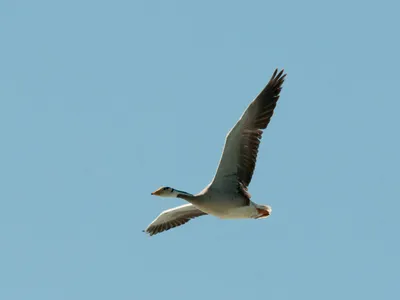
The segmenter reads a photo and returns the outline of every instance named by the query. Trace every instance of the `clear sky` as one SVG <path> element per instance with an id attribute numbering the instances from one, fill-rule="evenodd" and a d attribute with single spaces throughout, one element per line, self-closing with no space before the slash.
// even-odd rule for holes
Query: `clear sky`
<path id="1" fill-rule="evenodd" d="M 399 1 L 187 1 L 3 1 L 0 6 L 0 300 L 118 299 L 398 299 L 400 294 L 400 219 L 400 120 Z M 250 102 L 267 83 L 275 68 L 284 68 L 288 75 L 275 114 L 263 137 L 257 167 L 249 189 L 256 203 L 272 205 L 272 217 L 262 220 L 223 221 L 208 215 L 151 238 L 141 232 L 162 210 L 183 204 L 183 200 L 154 197 L 149 194 L 164 184 L 192 193 L 200 192 L 212 179 L 220 158 L 225 136 Z"/>

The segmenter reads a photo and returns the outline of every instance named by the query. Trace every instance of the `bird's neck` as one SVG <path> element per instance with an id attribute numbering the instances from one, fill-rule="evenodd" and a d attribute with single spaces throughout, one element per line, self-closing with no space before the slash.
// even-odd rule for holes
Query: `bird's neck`
<path id="1" fill-rule="evenodd" d="M 178 190 L 174 189 L 175 197 L 183 199 L 188 201 L 192 200 L 195 196 L 194 195 L 183 191 Z"/>

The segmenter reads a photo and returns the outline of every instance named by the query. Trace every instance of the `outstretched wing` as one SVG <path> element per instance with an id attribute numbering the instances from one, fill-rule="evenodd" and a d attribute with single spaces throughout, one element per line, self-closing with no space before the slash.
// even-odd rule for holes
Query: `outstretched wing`
<path id="1" fill-rule="evenodd" d="M 251 181 L 256 163 L 259 146 L 262 137 L 263 131 L 269 123 L 280 95 L 285 76 L 282 71 L 275 70 L 269 82 L 257 97 L 252 102 L 232 129 L 231 129 L 226 138 L 223 153 L 216 173 L 210 187 L 222 190 L 239 188 L 243 193 L 247 195 L 247 188 Z"/>
<path id="2" fill-rule="evenodd" d="M 147 233 L 151 236 L 168 230 L 175 227 L 180 226 L 186 223 L 192 219 L 207 214 L 191 204 L 186 204 L 181 206 L 167 210 L 163 212 L 149 225 L 145 231 Z"/>

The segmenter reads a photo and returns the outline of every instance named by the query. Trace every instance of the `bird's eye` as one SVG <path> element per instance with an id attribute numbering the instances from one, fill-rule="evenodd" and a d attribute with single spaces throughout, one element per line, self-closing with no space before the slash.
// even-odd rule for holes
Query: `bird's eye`
<path id="1" fill-rule="evenodd" d="M 169 187 L 164 187 L 163 190 L 167 190 L 168 188 Z"/>

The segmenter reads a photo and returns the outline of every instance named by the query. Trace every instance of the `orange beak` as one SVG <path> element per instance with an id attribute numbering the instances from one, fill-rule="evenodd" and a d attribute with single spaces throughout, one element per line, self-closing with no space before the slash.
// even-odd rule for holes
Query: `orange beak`
<path id="1" fill-rule="evenodd" d="M 161 189 L 160 189 L 156 190 L 156 191 L 151 193 L 151 195 L 156 195 L 157 196 L 161 194 Z"/>

